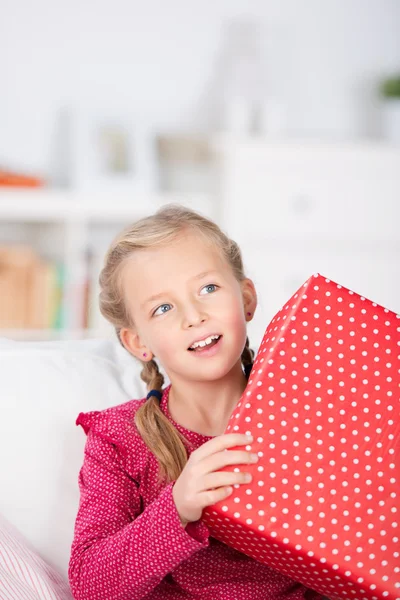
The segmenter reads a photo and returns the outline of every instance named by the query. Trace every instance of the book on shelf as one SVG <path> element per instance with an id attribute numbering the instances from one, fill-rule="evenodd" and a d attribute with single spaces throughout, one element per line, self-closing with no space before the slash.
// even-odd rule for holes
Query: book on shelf
<path id="1" fill-rule="evenodd" d="M 0 247 L 0 329 L 45 329 L 56 328 L 59 317 L 61 291 L 58 283 L 58 265 L 40 258 L 31 247 L 20 245 Z"/>
<path id="2" fill-rule="evenodd" d="M 34 330 L 38 329 L 61 330 L 65 329 L 67 325 L 67 313 L 74 308 L 65 303 L 64 295 L 67 287 L 67 274 L 65 265 L 61 262 L 48 260 L 41 257 L 30 247 L 21 245 L 0 246 L 0 330 L 19 329 Z M 84 314 L 77 316 L 77 320 L 83 328 L 87 323 L 85 316 L 87 309 L 85 308 L 88 282 L 86 281 L 81 289 L 74 289 L 75 294 L 83 294 Z"/>
<path id="3" fill-rule="evenodd" d="M 103 264 L 103 257 L 94 253 L 87 253 L 72 274 L 68 272 L 66 265 L 62 262 L 43 258 L 29 246 L 19 245 L 0 246 L 0 330 L 32 330 L 77 331 L 89 329 L 108 335 L 112 329 L 100 312 L 98 303 L 99 291 L 99 274 Z"/>

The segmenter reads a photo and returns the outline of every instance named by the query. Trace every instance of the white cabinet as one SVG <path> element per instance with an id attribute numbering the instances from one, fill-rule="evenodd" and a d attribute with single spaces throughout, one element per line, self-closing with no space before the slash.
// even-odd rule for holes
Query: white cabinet
<path id="1" fill-rule="evenodd" d="M 246 243 L 242 243 L 246 271 L 255 283 L 259 302 L 254 321 L 249 328 L 250 341 L 254 346 L 259 344 L 268 323 L 280 308 L 310 275 L 317 272 L 390 309 L 400 312 L 400 277 L 395 275 L 399 272 L 398 250 L 396 258 L 387 256 L 383 253 L 375 253 L 364 252 L 353 246 L 325 248 L 321 250 L 320 245 L 311 246 L 306 250 L 292 246 L 278 248 L 272 245 L 262 250 Z"/>
<path id="2" fill-rule="evenodd" d="M 268 143 L 257 140 L 219 139 L 217 146 L 221 163 L 222 221 L 229 235 L 240 244 L 247 274 L 254 279 L 259 294 L 259 305 L 254 320 L 248 328 L 252 347 L 258 345 L 270 320 L 285 302 L 310 275 L 317 272 L 395 311 L 400 311 L 400 149 L 380 144 L 366 143 L 351 143 L 341 144 L 306 142 Z"/>
<path id="3" fill-rule="evenodd" d="M 398 192 L 393 180 L 370 178 L 359 179 L 322 177 L 320 173 L 310 174 L 288 174 L 279 176 L 275 173 L 269 176 L 264 172 L 260 183 L 260 174 L 254 167 L 248 174 L 250 178 L 248 186 L 236 180 L 243 175 L 237 175 L 230 185 L 229 204 L 231 198 L 246 197 L 246 210 L 243 215 L 243 227 L 249 228 L 257 238 L 289 236 L 302 239 L 310 236 L 323 238 L 327 236 L 337 239 L 347 238 L 365 240 L 369 238 L 395 239 L 398 234 L 398 224 L 396 214 L 398 220 Z"/>

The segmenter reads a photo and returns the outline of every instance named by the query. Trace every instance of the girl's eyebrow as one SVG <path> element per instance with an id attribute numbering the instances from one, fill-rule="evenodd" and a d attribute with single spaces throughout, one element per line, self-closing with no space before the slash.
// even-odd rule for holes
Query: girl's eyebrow
<path id="1" fill-rule="evenodd" d="M 142 308 L 150 302 L 152 302 L 166 296 L 169 292 L 161 292 L 161 293 L 154 295 L 150 297 L 145 301 L 143 302 L 141 306 Z M 205 271 L 191 278 L 191 280 L 198 280 L 212 274 L 218 273 L 218 271 L 216 270 L 211 270 L 209 271 Z"/>

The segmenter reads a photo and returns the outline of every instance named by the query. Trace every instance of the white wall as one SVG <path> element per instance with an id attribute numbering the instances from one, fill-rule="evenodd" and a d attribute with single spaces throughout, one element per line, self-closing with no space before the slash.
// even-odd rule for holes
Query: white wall
<path id="1" fill-rule="evenodd" d="M 143 3 L 136 0 L 63 0 L 0 0 L 0 164 L 46 172 L 49 167 L 52 134 L 58 109 L 71 102 L 95 106 L 126 105 L 143 118 L 164 129 L 203 127 L 209 123 L 205 100 L 213 75 L 223 20 L 236 15 L 254 16 L 272 26 L 278 25 L 283 34 L 276 47 L 277 60 L 288 48 L 289 62 L 285 89 L 289 132 L 295 134 L 347 137 L 374 135 L 378 131 L 377 114 L 371 91 L 374 80 L 383 73 L 400 68 L 400 2 L 393 0 L 203 0 L 147 0 Z"/>

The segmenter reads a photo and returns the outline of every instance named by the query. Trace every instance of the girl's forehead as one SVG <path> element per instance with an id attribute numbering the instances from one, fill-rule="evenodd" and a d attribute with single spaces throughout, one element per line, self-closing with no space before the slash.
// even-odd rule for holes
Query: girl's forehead
<path id="1" fill-rule="evenodd" d="M 169 272 L 175 272 L 180 273 L 204 265 L 204 271 L 212 265 L 215 268 L 223 268 L 227 266 L 221 250 L 210 242 L 199 235 L 194 233 L 188 233 L 180 236 L 168 243 L 151 248 L 140 250 L 134 253 L 132 262 L 137 268 L 148 270 L 168 269 Z"/>
<path id="2" fill-rule="evenodd" d="M 166 284 L 184 284 L 199 278 L 201 274 L 212 272 L 214 275 L 218 274 L 224 279 L 234 274 L 219 248 L 209 242 L 202 237 L 188 234 L 187 236 L 178 238 L 165 245 L 135 251 L 126 264 L 122 275 L 123 287 L 135 288 L 137 297 L 144 295 L 152 295 L 160 288 L 165 289 Z"/>

